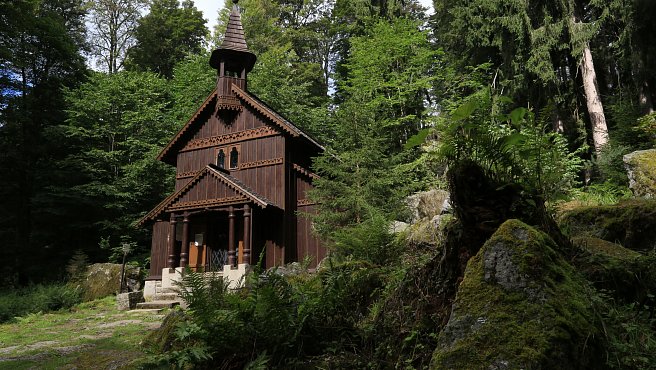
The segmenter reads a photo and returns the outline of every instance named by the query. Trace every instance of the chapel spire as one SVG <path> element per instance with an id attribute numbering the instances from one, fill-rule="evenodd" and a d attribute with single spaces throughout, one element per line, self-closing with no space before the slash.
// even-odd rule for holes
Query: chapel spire
<path id="1" fill-rule="evenodd" d="M 239 0 L 233 0 L 233 7 L 228 22 L 223 41 L 219 48 L 213 51 L 210 60 L 210 65 L 218 71 L 221 77 L 221 63 L 224 62 L 228 68 L 223 71 L 224 73 L 227 71 L 233 73 L 238 72 L 240 76 L 231 76 L 234 77 L 246 78 L 245 74 L 251 71 L 256 61 L 256 56 L 248 48 L 245 38 L 239 10 L 237 4 Z"/>

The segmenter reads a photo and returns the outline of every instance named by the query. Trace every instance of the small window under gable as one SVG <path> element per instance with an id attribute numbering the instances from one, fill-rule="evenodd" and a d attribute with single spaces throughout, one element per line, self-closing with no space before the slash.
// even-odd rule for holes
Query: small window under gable
<path id="1" fill-rule="evenodd" d="M 231 151 L 230 152 L 230 169 L 235 169 L 238 167 L 239 161 L 239 152 L 237 148 L 238 147 L 232 147 Z"/>
<path id="2" fill-rule="evenodd" d="M 223 149 L 219 149 L 217 156 L 217 167 L 222 168 L 222 169 L 225 168 L 225 160 L 226 156 L 224 151 Z"/>

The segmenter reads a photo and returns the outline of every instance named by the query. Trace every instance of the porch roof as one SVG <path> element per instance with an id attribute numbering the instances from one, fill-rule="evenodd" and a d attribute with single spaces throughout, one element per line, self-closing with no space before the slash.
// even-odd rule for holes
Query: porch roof
<path id="1" fill-rule="evenodd" d="M 250 201 L 262 208 L 270 206 L 276 207 L 275 203 L 260 195 L 236 178 L 232 176 L 224 170 L 210 164 L 196 173 L 196 175 L 183 187 L 166 198 L 161 202 L 140 220 L 136 225 L 142 225 L 146 222 L 158 218 L 162 213 L 174 211 L 216 207 L 217 206 L 245 203 Z M 208 178 L 213 178 L 231 190 L 235 194 L 221 198 L 215 198 L 195 199 L 185 202 L 181 200 L 202 182 L 201 181 Z"/>

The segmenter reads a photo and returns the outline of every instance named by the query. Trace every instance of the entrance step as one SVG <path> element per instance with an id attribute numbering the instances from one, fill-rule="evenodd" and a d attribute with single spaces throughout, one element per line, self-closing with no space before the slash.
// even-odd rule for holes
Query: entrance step
<path id="1" fill-rule="evenodd" d="M 163 310 L 162 308 L 150 309 L 142 308 L 139 308 L 135 309 L 127 311 L 128 314 L 158 314 L 162 312 Z"/>
<path id="2" fill-rule="evenodd" d="M 167 294 L 171 293 L 176 294 L 178 293 L 178 289 L 174 288 L 158 288 L 156 291 L 157 294 Z"/>
<path id="3" fill-rule="evenodd" d="M 153 296 L 153 301 L 176 301 L 180 299 L 177 293 L 158 293 Z"/>
<path id="4" fill-rule="evenodd" d="M 172 308 L 180 305 L 180 301 L 165 300 L 167 301 L 155 301 L 138 303 L 137 305 L 137 309 L 161 309 Z"/>

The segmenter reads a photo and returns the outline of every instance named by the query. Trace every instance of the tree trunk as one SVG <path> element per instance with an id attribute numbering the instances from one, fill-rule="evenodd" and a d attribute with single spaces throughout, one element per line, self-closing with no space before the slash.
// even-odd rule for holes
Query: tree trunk
<path id="1" fill-rule="evenodd" d="M 593 60 L 589 44 L 584 46 L 580 67 L 582 73 L 584 90 L 586 98 L 587 107 L 591 123 L 593 142 L 595 153 L 598 155 L 604 146 L 608 143 L 609 137 L 608 130 L 601 100 L 599 94 Z"/>

